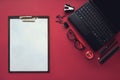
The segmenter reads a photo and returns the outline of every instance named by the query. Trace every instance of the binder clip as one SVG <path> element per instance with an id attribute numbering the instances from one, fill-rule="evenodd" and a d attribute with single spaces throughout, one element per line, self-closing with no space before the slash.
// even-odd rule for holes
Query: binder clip
<path id="1" fill-rule="evenodd" d="M 24 22 L 36 22 L 34 21 L 38 18 L 34 16 L 20 16 L 19 19 L 20 19 Z"/>
<path id="2" fill-rule="evenodd" d="M 66 4 L 64 6 L 64 12 L 68 13 L 73 12 L 74 12 L 74 7 L 70 6 L 72 5 Z"/>

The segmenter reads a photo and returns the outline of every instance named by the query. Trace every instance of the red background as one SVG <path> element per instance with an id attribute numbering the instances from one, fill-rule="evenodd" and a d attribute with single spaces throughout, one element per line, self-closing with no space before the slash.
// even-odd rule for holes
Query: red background
<path id="1" fill-rule="evenodd" d="M 66 36 L 67 30 L 63 28 L 63 25 L 56 23 L 56 17 L 58 14 L 63 15 L 64 15 L 63 8 L 64 4 L 68 3 L 69 4 L 73 5 L 76 9 L 83 5 L 86 1 L 84 0 L 0 0 L 0 80 L 90 80 L 120 80 L 120 51 L 119 51 L 103 65 L 99 64 L 97 60 L 97 54 L 93 60 L 87 60 L 84 56 L 84 52 L 79 51 L 75 49 L 72 42 L 68 40 Z M 8 70 L 8 16 L 18 16 L 20 15 L 49 16 L 50 16 L 50 61 L 50 72 L 48 73 L 9 73 Z M 119 41 L 120 42 L 119 34 L 118 33 L 117 38 Z M 77 37 L 80 39 L 82 38 L 76 33 Z M 73 29 L 72 25 L 69 24 L 71 29 Z M 65 20 L 63 21 L 67 21 L 67 17 L 63 19 Z M 85 42 L 86 46 L 88 45 Z M 86 48 L 89 49 L 89 48 L 90 47 Z"/>

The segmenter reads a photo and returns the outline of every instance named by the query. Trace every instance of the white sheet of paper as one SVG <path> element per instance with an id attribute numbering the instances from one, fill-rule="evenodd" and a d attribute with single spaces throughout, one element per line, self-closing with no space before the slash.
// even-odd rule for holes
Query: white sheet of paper
<path id="1" fill-rule="evenodd" d="M 48 18 L 39 18 L 34 21 L 36 22 L 22 22 L 22 20 L 20 19 L 10 19 L 10 27 L 9 25 L 10 29 L 10 71 L 48 71 Z"/>

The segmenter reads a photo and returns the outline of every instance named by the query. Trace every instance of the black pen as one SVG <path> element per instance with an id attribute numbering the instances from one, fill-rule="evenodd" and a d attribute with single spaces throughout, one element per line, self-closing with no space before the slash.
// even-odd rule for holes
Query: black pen
<path id="1" fill-rule="evenodd" d="M 112 50 L 111 50 L 99 60 L 99 63 L 103 64 L 103 63 L 109 59 L 115 52 L 116 54 L 116 51 L 118 51 L 120 47 L 117 45 L 118 46 L 114 46 Z"/>
<path id="2" fill-rule="evenodd" d="M 115 44 L 116 44 L 116 43 L 115 39 L 112 39 L 109 43 L 102 48 L 100 52 L 101 57 L 104 55 L 107 50 Z"/>

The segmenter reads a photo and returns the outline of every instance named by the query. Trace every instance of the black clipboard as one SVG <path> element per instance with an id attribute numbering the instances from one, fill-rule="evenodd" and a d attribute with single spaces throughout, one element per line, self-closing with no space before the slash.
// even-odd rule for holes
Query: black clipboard
<path id="1" fill-rule="evenodd" d="M 8 34 L 9 43 L 8 41 L 9 57 L 9 62 L 8 66 L 9 72 L 49 72 L 49 17 L 47 16 L 9 16 L 8 19 L 9 24 L 8 27 L 9 31 Z"/>

